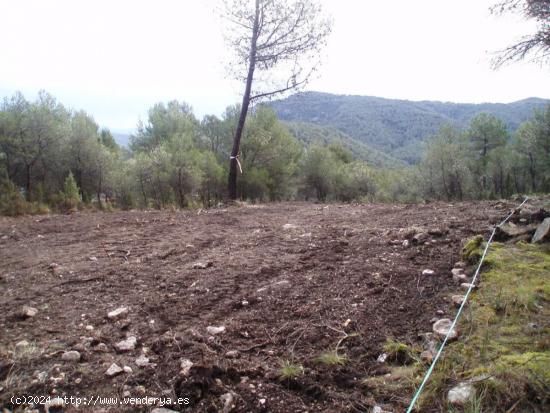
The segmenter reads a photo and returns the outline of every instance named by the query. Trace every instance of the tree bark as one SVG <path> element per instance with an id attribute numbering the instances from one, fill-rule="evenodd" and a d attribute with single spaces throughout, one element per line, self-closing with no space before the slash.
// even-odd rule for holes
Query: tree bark
<path id="1" fill-rule="evenodd" d="M 255 16 L 251 40 L 249 61 L 247 78 L 245 90 L 242 102 L 241 110 L 234 138 L 230 159 L 228 185 L 229 199 L 232 200 L 237 200 L 237 158 L 239 151 L 241 139 L 245 124 L 247 114 L 251 99 L 251 92 L 254 72 L 256 64 L 257 42 L 259 28 L 260 0 L 255 0 Z"/>

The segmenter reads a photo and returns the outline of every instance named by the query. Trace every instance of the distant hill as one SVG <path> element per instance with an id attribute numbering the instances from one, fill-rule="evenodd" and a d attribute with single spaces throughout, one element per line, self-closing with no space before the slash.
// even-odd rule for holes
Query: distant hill
<path id="1" fill-rule="evenodd" d="M 421 156 L 425 139 L 432 135 L 445 123 L 451 123 L 465 129 L 473 117 L 481 112 L 487 112 L 501 118 L 506 124 L 510 131 L 514 131 L 520 123 L 531 117 L 534 110 L 549 104 L 550 100 L 531 98 L 507 104 L 496 103 L 468 104 L 430 101 L 408 101 L 366 96 L 338 95 L 316 92 L 306 92 L 293 95 L 288 98 L 268 103 L 276 111 L 280 119 L 289 123 L 308 123 L 328 127 L 341 132 L 348 137 L 384 154 L 390 158 L 397 158 L 410 163 L 416 163 Z"/>
<path id="2" fill-rule="evenodd" d="M 112 134 L 117 144 L 122 147 L 128 148 L 129 146 L 131 134 L 130 133 L 118 132 L 112 132 Z"/>

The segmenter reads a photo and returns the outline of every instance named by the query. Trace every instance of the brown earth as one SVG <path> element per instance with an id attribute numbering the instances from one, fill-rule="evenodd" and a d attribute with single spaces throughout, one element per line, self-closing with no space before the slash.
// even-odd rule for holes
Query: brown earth
<path id="1" fill-rule="evenodd" d="M 487 234 L 495 220 L 504 216 L 512 204 L 489 202 L 414 205 L 328 205 L 289 203 L 233 207 L 197 212 L 148 212 L 84 213 L 40 217 L 0 218 L 0 405 L 12 409 L 12 395 L 105 397 L 118 396 L 189 397 L 190 406 L 166 406 L 178 411 L 223 411 L 221 395 L 233 392 L 234 412 L 269 411 L 273 412 L 314 411 L 339 412 L 366 411 L 377 402 L 400 412 L 411 396 L 408 391 L 376 399 L 361 383 L 365 377 L 387 373 L 387 368 L 376 361 L 388 336 L 411 345 L 418 342 L 418 334 L 432 330 L 430 321 L 440 309 L 448 316 L 455 314 L 448 297 L 457 290 L 450 273 L 464 241 L 476 233 Z M 314 361 L 320 354 L 333 350 L 345 335 L 338 351 L 350 360 L 344 366 L 328 366 Z M 411 225 L 433 231 L 426 244 L 403 246 L 403 241 L 412 235 Z M 279 380 L 282 361 L 303 365 L 303 374 L 292 380 Z M 137 348 L 120 354 L 113 345 L 129 336 L 137 336 Z M 84 411 L 151 411 L 151 407 L 103 406 Z M 133 369 L 110 379 L 104 373 L 113 362 Z M 115 322 L 107 318 L 107 313 L 119 307 L 128 307 L 129 315 Z M 80 363 L 60 360 L 65 350 L 78 350 L 82 356 Z M 39 309 L 36 316 L 24 319 L 18 315 L 23 304 Z M 156 365 L 139 368 L 134 360 L 143 353 Z M 179 372 L 182 357 L 194 363 L 187 376 Z M 225 332 L 211 337 L 206 326 L 225 326 Z M 26 339 L 31 350 L 17 353 L 15 344 Z M 211 263 L 207 269 L 193 269 L 196 262 Z M 423 269 L 433 269 L 436 275 L 422 276 Z M 75 406 L 67 406 L 65 411 L 76 411 Z"/>

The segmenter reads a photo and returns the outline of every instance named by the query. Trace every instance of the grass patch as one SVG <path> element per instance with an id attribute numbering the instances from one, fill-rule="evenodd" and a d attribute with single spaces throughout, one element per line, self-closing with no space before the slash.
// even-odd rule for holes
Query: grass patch
<path id="1" fill-rule="evenodd" d="M 388 338 L 383 346 L 383 350 L 388 355 L 387 360 L 391 362 L 403 365 L 410 364 L 415 361 L 418 361 L 417 351 L 408 345 L 404 343 Z"/>
<path id="2" fill-rule="evenodd" d="M 459 328 L 463 333 L 460 341 L 448 345 L 430 380 L 427 385 L 417 407 L 417 411 L 432 411 L 491 412 L 541 412 L 550 410 L 550 328 L 548 324 L 550 317 L 550 244 L 534 245 L 523 243 L 512 245 L 495 243 L 489 249 L 488 258 L 490 265 L 481 275 L 481 287 L 470 296 L 470 307 L 468 315 L 461 318 Z M 461 410 L 452 410 L 446 404 L 446 395 L 449 388 L 458 382 L 472 380 L 477 390 L 477 395 L 471 406 L 466 406 Z M 478 237 L 466 244 L 464 259 L 478 255 L 483 246 Z"/>
<path id="3" fill-rule="evenodd" d="M 279 374 L 280 380 L 282 381 L 295 379 L 303 375 L 304 369 L 301 364 L 294 363 L 288 360 L 284 360 L 281 362 L 281 366 Z"/>
<path id="4" fill-rule="evenodd" d="M 349 360 L 347 356 L 338 354 L 334 351 L 329 351 L 322 354 L 314 360 L 318 363 L 328 365 L 330 366 L 345 365 Z"/>

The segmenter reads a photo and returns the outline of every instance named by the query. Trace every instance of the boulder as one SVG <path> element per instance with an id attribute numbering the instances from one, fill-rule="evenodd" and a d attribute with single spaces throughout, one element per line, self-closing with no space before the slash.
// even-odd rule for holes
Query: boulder
<path id="1" fill-rule="evenodd" d="M 545 241 L 550 240 L 550 218 L 545 218 L 542 222 L 536 229 L 535 233 L 531 241 L 533 243 L 540 243 Z"/>
<path id="2" fill-rule="evenodd" d="M 452 321 L 449 319 L 440 319 L 434 323 L 432 327 L 433 331 L 439 338 L 444 339 L 448 335 L 450 340 L 458 338 L 458 332 L 456 328 L 453 328 L 451 331 Z"/>
<path id="3" fill-rule="evenodd" d="M 517 225 L 511 222 L 509 222 L 502 225 L 497 226 L 494 238 L 497 241 L 504 241 L 513 238 L 532 234 L 537 228 L 537 224 L 521 225 Z"/>

